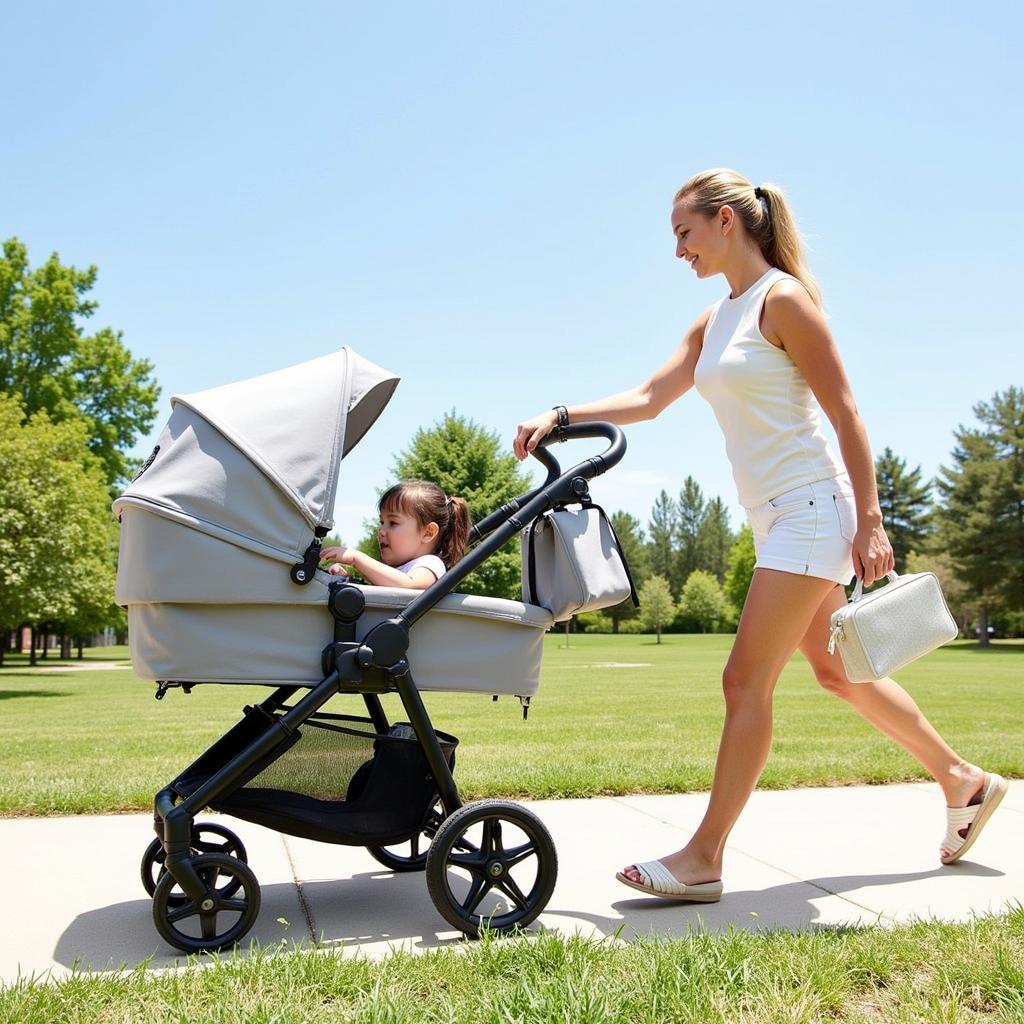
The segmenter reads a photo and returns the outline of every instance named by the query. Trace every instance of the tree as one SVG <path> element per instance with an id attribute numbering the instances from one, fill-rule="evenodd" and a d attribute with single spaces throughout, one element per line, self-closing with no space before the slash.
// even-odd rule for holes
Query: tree
<path id="1" fill-rule="evenodd" d="M 719 496 L 707 502 L 704 515 L 697 530 L 696 543 L 696 568 L 704 570 L 712 574 L 720 584 L 724 582 L 728 566 L 729 556 L 735 538 L 730 528 L 730 515 L 727 507 Z"/>
<path id="2" fill-rule="evenodd" d="M 679 614 L 690 623 L 694 624 L 701 633 L 709 632 L 729 614 L 729 604 L 722 588 L 715 576 L 708 572 L 699 569 L 692 572 L 684 586 L 679 606 Z"/>
<path id="3" fill-rule="evenodd" d="M 640 521 L 629 513 L 618 511 L 612 514 L 610 521 L 631 574 L 634 586 L 639 589 L 650 573 L 648 561 L 648 554 Z M 611 620 L 612 632 L 618 634 L 620 622 L 634 617 L 638 611 L 630 597 L 619 604 L 605 610 L 604 614 Z"/>
<path id="4" fill-rule="evenodd" d="M 896 571 L 903 574 L 908 553 L 913 550 L 922 551 L 930 529 L 931 484 L 922 481 L 920 465 L 908 473 L 905 460 L 897 457 L 888 446 L 875 462 L 879 502 L 887 535 L 893 547 Z"/>
<path id="5" fill-rule="evenodd" d="M 677 551 L 673 574 L 669 578 L 674 594 L 679 594 L 683 585 L 690 575 L 699 566 L 699 534 L 706 515 L 706 504 L 701 488 L 692 476 L 687 476 L 681 489 L 677 505 L 678 512 L 676 538 Z"/>
<path id="6" fill-rule="evenodd" d="M 675 603 L 667 580 L 663 576 L 656 575 L 648 578 L 640 590 L 639 595 L 640 604 L 639 617 L 646 631 L 654 630 L 657 638 L 656 643 L 661 644 L 661 630 L 672 621 L 675 611 Z"/>
<path id="7" fill-rule="evenodd" d="M 95 284 L 98 270 L 93 265 L 84 270 L 62 265 L 56 253 L 34 271 L 29 269 L 27 248 L 14 237 L 4 242 L 0 268 L 0 392 L 20 395 L 26 416 L 45 410 L 53 424 L 81 417 L 87 424 L 87 447 L 101 460 L 108 486 L 128 478 L 133 464 L 124 453 L 151 427 L 156 415 L 159 389 L 151 376 L 152 364 L 145 359 L 134 359 L 122 341 L 122 334 L 106 327 L 91 335 L 84 335 L 81 322 L 95 314 L 98 303 L 85 297 Z"/>
<path id="8" fill-rule="evenodd" d="M 0 627 L 2 634 L 23 624 L 46 625 L 63 632 L 96 626 L 113 607 L 114 587 L 108 488 L 101 460 L 88 451 L 86 425 L 79 419 L 54 424 L 44 410 L 26 419 L 19 400 L 0 393 L 0 477 L 5 482 L 0 491 Z"/>
<path id="9" fill-rule="evenodd" d="M 397 480 L 425 479 L 438 484 L 448 495 L 462 497 L 467 501 L 472 521 L 477 522 L 513 498 L 527 491 L 531 485 L 514 454 L 504 451 L 498 435 L 460 416 L 453 410 L 430 428 L 418 430 L 408 448 L 397 456 L 391 471 Z M 466 591 L 490 596 L 516 598 L 521 586 L 519 540 L 516 536 L 489 558 L 459 586 Z M 379 558 L 375 526 L 360 546 Z"/>
<path id="10" fill-rule="evenodd" d="M 971 587 L 979 607 L 979 641 L 986 647 L 989 609 L 1021 610 L 1024 606 L 1024 390 L 1011 386 L 1007 391 L 995 394 L 990 402 L 978 402 L 973 411 L 983 428 L 958 427 L 955 433 L 957 444 L 952 454 L 953 467 L 941 467 L 937 487 L 945 500 L 938 511 L 943 549 L 950 553 L 956 573 Z"/>
<path id="11" fill-rule="evenodd" d="M 660 575 L 667 581 L 671 580 L 676 572 L 676 542 L 678 527 L 678 509 L 675 501 L 662 489 L 653 506 L 648 531 L 650 539 L 648 543 L 648 561 L 651 572 Z"/>
<path id="12" fill-rule="evenodd" d="M 724 592 L 731 603 L 738 611 L 743 608 L 753 575 L 756 559 L 756 554 L 752 531 L 749 524 L 744 523 L 729 553 L 727 570 L 724 583 Z"/>

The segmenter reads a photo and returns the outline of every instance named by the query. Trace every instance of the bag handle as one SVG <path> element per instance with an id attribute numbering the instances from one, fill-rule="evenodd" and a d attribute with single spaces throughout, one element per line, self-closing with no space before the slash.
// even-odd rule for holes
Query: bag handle
<path id="1" fill-rule="evenodd" d="M 863 577 L 858 577 L 852 594 L 849 603 L 854 604 L 861 600 L 863 596 L 864 586 Z M 885 574 L 890 582 L 895 582 L 899 577 L 897 573 L 893 570 Z"/>

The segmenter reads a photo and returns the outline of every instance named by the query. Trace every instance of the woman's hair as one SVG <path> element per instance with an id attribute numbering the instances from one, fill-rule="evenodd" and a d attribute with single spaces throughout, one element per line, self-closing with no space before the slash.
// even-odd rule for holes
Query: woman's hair
<path id="1" fill-rule="evenodd" d="M 461 497 L 448 497 L 440 486 L 428 481 L 416 480 L 399 482 L 386 490 L 378 502 L 378 510 L 382 513 L 397 511 L 414 517 L 422 529 L 432 522 L 439 526 L 439 534 L 435 552 L 449 568 L 462 558 L 470 530 L 470 517 L 467 503 Z"/>
<path id="2" fill-rule="evenodd" d="M 740 219 L 747 233 L 758 246 L 765 259 L 772 265 L 798 279 L 807 289 L 818 307 L 822 306 L 821 290 L 805 262 L 803 247 L 796 221 L 780 188 L 773 184 L 763 184 L 757 188 L 736 171 L 728 169 L 712 169 L 695 174 L 679 189 L 674 198 L 674 205 L 683 202 L 695 212 L 706 217 L 714 216 L 725 205 L 729 205 Z"/>

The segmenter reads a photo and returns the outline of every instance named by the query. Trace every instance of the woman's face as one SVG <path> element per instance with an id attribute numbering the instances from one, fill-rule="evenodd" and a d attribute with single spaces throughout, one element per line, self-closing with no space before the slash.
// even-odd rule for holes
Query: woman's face
<path id="1" fill-rule="evenodd" d="M 700 279 L 722 272 L 722 261 L 727 248 L 728 227 L 732 218 L 732 210 L 726 207 L 713 217 L 707 218 L 687 207 L 685 201 L 673 206 L 671 218 L 672 229 L 676 239 L 676 257 L 687 261 L 691 268 Z"/>

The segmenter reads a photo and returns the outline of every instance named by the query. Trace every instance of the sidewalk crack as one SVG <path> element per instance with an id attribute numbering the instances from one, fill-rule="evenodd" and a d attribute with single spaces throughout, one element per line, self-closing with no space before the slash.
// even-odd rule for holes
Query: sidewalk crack
<path id="1" fill-rule="evenodd" d="M 315 944 L 317 940 L 315 922 L 310 905 L 305 895 L 302 882 L 298 876 L 294 860 L 286 837 L 283 833 L 280 837 L 285 851 L 300 907 L 304 917 L 310 941 Z"/>

